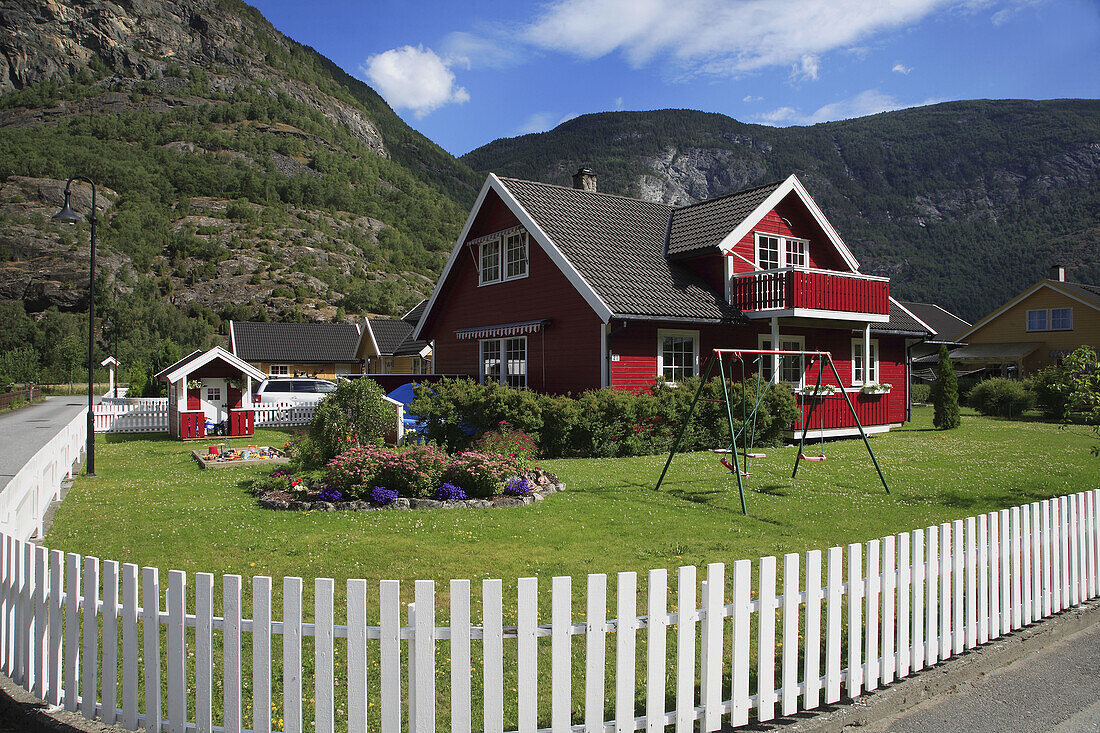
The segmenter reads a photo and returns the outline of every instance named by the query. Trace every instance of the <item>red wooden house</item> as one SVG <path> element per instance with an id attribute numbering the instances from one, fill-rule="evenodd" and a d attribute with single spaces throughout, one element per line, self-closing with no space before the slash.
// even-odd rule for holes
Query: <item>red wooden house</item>
<path id="1" fill-rule="evenodd" d="M 714 348 L 773 348 L 829 351 L 868 432 L 887 430 L 905 419 L 907 404 L 907 346 L 930 334 L 930 329 L 889 295 L 889 279 L 861 274 L 856 260 L 797 177 L 679 208 L 595 191 L 595 175 L 582 168 L 570 188 L 489 174 L 413 336 L 434 341 L 436 370 L 553 393 L 577 392 L 602 387 L 642 391 L 659 378 L 672 382 L 701 373 L 701 365 Z M 811 434 L 842 435 L 856 432 L 842 398 L 828 401 L 814 415 Z M 761 372 L 800 391 L 818 378 L 800 358 L 790 357 L 777 368 L 762 363 Z M 824 383 L 835 383 L 829 371 Z"/>

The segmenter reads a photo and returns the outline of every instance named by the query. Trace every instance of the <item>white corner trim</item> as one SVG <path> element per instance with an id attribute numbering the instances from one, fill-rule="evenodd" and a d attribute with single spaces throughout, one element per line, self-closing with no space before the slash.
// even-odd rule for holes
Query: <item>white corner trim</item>
<path id="1" fill-rule="evenodd" d="M 724 253 L 732 250 L 737 243 L 753 230 L 766 213 L 772 210 L 784 198 L 793 191 L 801 200 L 843 259 L 853 272 L 859 272 L 859 263 L 795 174 L 792 174 L 771 194 L 739 225 L 719 243 L 720 250 Z"/>
<path id="2" fill-rule="evenodd" d="M 439 294 L 462 250 L 467 237 L 489 191 L 494 190 L 502 201 L 516 217 L 535 241 L 540 245 L 602 321 L 608 321 L 613 312 L 573 266 L 548 236 L 494 173 L 489 173 L 436 285 L 428 304 L 413 332 L 413 339 L 420 339 L 422 327 L 435 305 Z"/>
<path id="3" fill-rule="evenodd" d="M 234 322 L 231 318 L 229 325 L 230 345 L 231 353 L 236 354 L 235 334 L 234 327 Z"/>
<path id="4" fill-rule="evenodd" d="M 914 313 L 908 309 L 900 302 L 891 296 L 889 298 L 889 302 L 895 305 L 928 330 L 931 334 L 936 335 L 936 331 L 928 324 L 921 319 Z"/>
<path id="5" fill-rule="evenodd" d="M 219 346 L 215 346 L 192 361 L 165 375 L 168 382 L 175 382 L 185 374 L 189 374 L 218 358 L 223 359 L 246 375 L 261 380 L 266 379 L 266 375 L 250 364 L 242 360 Z"/>
<path id="6" fill-rule="evenodd" d="M 370 325 L 370 318 L 364 320 L 364 328 L 361 333 L 360 340 L 360 347 L 364 340 L 369 337 L 369 341 L 374 351 L 374 356 L 382 356 L 375 337 L 373 333 L 373 329 Z M 357 356 L 360 349 L 357 346 Z"/>
<path id="7" fill-rule="evenodd" d="M 1100 307 L 1072 293 L 1067 292 L 1057 286 L 1055 281 L 1044 279 L 1038 282 L 1007 303 L 978 322 L 969 329 L 956 337 L 956 341 L 961 341 L 979 330 L 1044 287 L 1055 291 L 1060 294 L 1095 310 L 1100 311 Z"/>

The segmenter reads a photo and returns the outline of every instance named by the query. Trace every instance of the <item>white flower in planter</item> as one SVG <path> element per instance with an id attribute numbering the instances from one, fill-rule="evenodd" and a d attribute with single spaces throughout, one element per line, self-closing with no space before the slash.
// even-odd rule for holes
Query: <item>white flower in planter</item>
<path id="1" fill-rule="evenodd" d="M 890 392 L 892 388 L 892 384 L 888 383 L 867 383 L 862 386 L 861 391 L 868 394 L 885 394 Z"/>

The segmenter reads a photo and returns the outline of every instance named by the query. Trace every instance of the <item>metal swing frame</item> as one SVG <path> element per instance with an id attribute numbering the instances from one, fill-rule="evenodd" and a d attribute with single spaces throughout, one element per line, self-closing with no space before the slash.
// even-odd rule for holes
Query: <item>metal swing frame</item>
<path id="1" fill-rule="evenodd" d="M 654 490 L 658 490 L 662 484 L 703 391 L 717 363 L 731 436 L 730 452 L 735 460 L 730 472 L 736 475 L 743 514 L 748 515 L 743 478 L 747 473 L 749 456 L 746 444 L 743 471 L 738 454 L 737 437 L 745 432 L 744 404 L 742 415 L 742 431 L 735 431 L 728 384 L 726 380 L 724 358 L 730 356 L 730 381 L 733 377 L 733 360 L 741 361 L 742 369 L 742 387 L 744 403 L 744 355 L 781 357 L 786 356 L 810 357 L 810 361 L 806 368 L 811 367 L 817 359 L 829 366 L 887 494 L 891 494 L 890 489 L 849 396 L 843 387 L 843 383 L 829 351 L 747 349 L 714 349 L 700 384 L 692 400 L 687 414 L 682 422 L 676 438 Z M 797 454 L 791 477 L 795 479 L 801 461 L 808 429 L 819 398 L 815 397 L 804 420 Z M 767 388 L 758 396 L 753 409 L 754 427 L 756 414 Z M 823 369 L 819 367 L 815 389 L 816 394 L 822 386 Z M 776 359 L 775 371 L 779 369 L 780 359 Z"/>

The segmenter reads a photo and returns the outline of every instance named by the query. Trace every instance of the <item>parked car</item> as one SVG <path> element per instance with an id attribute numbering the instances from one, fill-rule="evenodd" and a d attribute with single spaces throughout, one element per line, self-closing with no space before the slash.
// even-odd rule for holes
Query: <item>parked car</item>
<path id="1" fill-rule="evenodd" d="M 319 402 L 336 389 L 336 385 L 331 381 L 315 378 L 295 377 L 297 378 L 272 378 L 264 380 L 255 391 L 253 398 L 254 404 L 277 404 L 281 403 L 300 404 L 315 404 Z"/>

